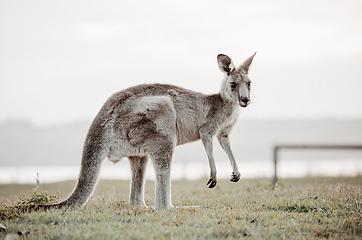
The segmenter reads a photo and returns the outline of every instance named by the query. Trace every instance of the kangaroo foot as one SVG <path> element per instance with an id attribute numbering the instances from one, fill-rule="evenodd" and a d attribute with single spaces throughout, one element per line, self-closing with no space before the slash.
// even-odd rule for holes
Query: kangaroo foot
<path id="1" fill-rule="evenodd" d="M 214 188 L 216 186 L 217 182 L 217 181 L 216 177 L 210 177 L 210 178 L 207 183 L 207 185 L 210 185 L 207 187 L 211 188 Z"/>
<path id="2" fill-rule="evenodd" d="M 241 177 L 241 173 L 239 172 L 232 172 L 231 176 L 230 181 L 234 182 L 238 182 L 239 181 Z"/>

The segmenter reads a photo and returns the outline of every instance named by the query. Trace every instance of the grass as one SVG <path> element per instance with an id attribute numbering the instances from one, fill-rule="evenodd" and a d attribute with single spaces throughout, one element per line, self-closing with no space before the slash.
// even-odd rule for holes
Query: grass
<path id="1" fill-rule="evenodd" d="M 74 181 L 43 185 L 39 188 L 48 193 L 30 191 L 31 186 L 15 185 L 0 185 L 0 221 L 7 229 L 6 233 L 0 233 L 0 239 L 7 237 L 18 237 L 18 232 L 28 239 L 242 239 L 319 239 L 323 238 L 336 239 L 362 239 L 362 233 L 362 177 L 354 178 L 322 178 L 288 179 L 279 182 L 275 188 L 271 186 L 269 180 L 242 180 L 236 184 L 222 179 L 214 189 L 208 189 L 206 185 L 206 179 L 199 181 L 175 181 L 172 185 L 172 192 L 173 204 L 177 206 L 204 206 L 204 208 L 176 208 L 166 211 L 155 211 L 149 208 L 139 208 L 130 206 L 128 201 L 129 181 L 100 181 L 95 194 L 86 206 L 80 209 L 70 210 L 53 210 L 42 212 L 33 212 L 21 213 L 11 207 L 19 201 L 19 195 L 24 200 L 34 199 L 34 195 L 42 194 L 49 200 L 58 190 L 65 197 L 70 193 L 74 186 Z M 146 204 L 154 205 L 154 182 L 147 182 L 145 195 Z"/>

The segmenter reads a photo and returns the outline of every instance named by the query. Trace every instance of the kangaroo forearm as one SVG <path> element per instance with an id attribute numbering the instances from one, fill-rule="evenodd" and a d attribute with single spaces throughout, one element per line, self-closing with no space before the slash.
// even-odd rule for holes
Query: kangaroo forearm
<path id="1" fill-rule="evenodd" d="M 202 141 L 208 158 L 210 167 L 211 174 L 216 175 L 216 167 L 214 158 L 213 153 L 213 151 L 212 138 L 210 137 L 206 138 L 202 138 Z"/>
<path id="2" fill-rule="evenodd" d="M 230 161 L 230 162 L 233 172 L 238 172 L 238 167 L 233 154 L 231 148 L 228 138 L 219 138 L 219 140 L 220 144 L 226 153 Z"/>

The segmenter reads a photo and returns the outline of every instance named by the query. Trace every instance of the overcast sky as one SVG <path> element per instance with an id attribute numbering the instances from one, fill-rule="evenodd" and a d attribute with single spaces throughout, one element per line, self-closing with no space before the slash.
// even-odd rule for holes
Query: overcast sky
<path id="1" fill-rule="evenodd" d="M 27 120 L 41 126 L 45 126 L 83 120 L 91 120 L 109 96 L 115 92 L 136 84 L 160 82 L 174 84 L 204 93 L 217 93 L 224 75 L 218 69 L 216 57 L 219 53 L 228 54 L 237 66 L 256 51 L 257 53 L 249 73 L 252 81 L 252 104 L 242 111 L 240 119 L 287 119 L 362 118 L 362 0 L 296 1 L 216 1 L 212 0 L 152 1 L 76 1 L 25 1 L 1 0 L 0 5 L 0 122 L 15 120 Z"/>

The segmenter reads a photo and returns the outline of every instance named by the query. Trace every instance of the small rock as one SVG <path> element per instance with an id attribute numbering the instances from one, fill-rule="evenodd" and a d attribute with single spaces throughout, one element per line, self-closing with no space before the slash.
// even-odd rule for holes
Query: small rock
<path id="1" fill-rule="evenodd" d="M 242 236 L 247 237 L 247 236 L 251 236 L 252 234 L 246 229 L 245 228 L 242 232 Z"/>
<path id="2" fill-rule="evenodd" d="M 5 226 L 1 224 L 0 225 L 0 232 L 6 232 L 7 230 Z"/>
<path id="3" fill-rule="evenodd" d="M 257 219 L 253 219 L 252 218 L 251 223 L 258 223 Z"/>
<path id="4" fill-rule="evenodd" d="M 19 236 L 23 236 L 27 237 L 30 233 L 29 231 L 20 231 L 20 230 L 17 232 Z"/>
<path id="5" fill-rule="evenodd" d="M 55 226 L 60 224 L 59 223 L 58 221 L 53 221 L 55 222 L 50 223 Z"/>

